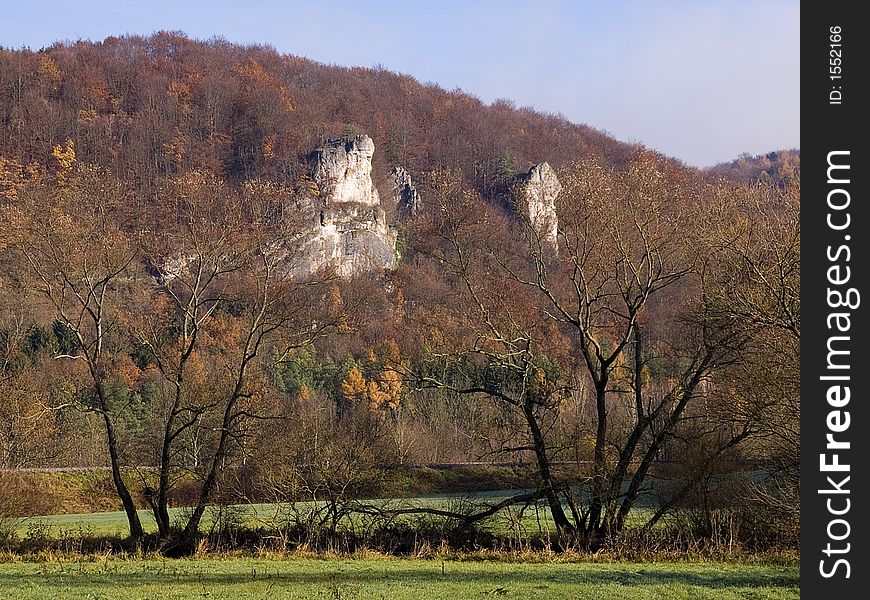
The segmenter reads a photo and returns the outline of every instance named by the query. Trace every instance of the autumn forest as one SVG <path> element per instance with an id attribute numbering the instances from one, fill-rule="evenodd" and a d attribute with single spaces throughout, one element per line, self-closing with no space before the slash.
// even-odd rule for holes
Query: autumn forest
<path id="1" fill-rule="evenodd" d="M 397 552 L 423 539 L 460 547 L 544 546 L 592 551 L 616 547 L 790 549 L 799 539 L 800 158 L 798 151 L 779 151 L 701 170 L 588 127 L 501 100 L 491 103 L 382 69 L 329 66 L 272 50 L 163 32 L 0 52 L 0 541 L 15 538 L 15 519 L 36 515 L 118 510 L 126 516 L 122 546 L 145 544 L 169 555 L 191 554 L 199 544 L 374 547 Z M 244 504 L 294 507 L 269 527 L 216 517 Z M 402 497 L 497 490 L 497 496 L 427 505 L 400 502 Z M 488 525 L 511 514 L 513 530 Z"/>

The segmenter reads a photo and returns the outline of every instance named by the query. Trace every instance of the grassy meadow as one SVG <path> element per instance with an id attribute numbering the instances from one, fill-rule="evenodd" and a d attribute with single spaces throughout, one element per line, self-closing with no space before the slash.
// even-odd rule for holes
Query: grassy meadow
<path id="1" fill-rule="evenodd" d="M 127 519 L 123 511 L 43 515 L 21 518 L 15 522 L 15 533 L 19 538 L 36 537 L 62 538 L 69 537 L 125 537 L 128 533 Z M 232 511 L 232 518 L 245 527 L 279 528 L 287 523 L 289 510 L 301 516 L 323 505 L 322 503 L 298 502 L 291 507 L 286 504 L 254 503 L 208 508 L 202 526 L 207 530 L 219 517 L 219 510 Z M 362 501 L 379 508 L 429 508 L 458 511 L 471 505 L 499 502 L 519 490 L 493 490 L 485 492 L 438 494 L 409 498 L 377 499 Z M 541 502 L 520 512 L 515 509 L 505 510 L 480 524 L 487 530 L 503 535 L 555 534 L 556 529 L 549 511 Z M 641 507 L 631 511 L 629 524 L 642 525 L 653 514 L 649 508 Z M 145 533 L 157 532 L 156 523 L 150 510 L 138 510 Z M 184 517 L 185 508 L 170 509 L 170 515 L 176 518 Z M 365 520 L 362 515 L 353 515 L 344 519 Z M 406 520 L 411 517 L 399 517 Z"/>
<path id="2" fill-rule="evenodd" d="M 789 599 L 799 597 L 798 564 L 728 563 L 715 562 L 635 563 L 465 561 L 432 559 L 362 558 L 292 558 L 288 559 L 220 558 L 174 560 L 146 559 L 142 561 L 108 557 L 88 562 L 22 562 L 0 563 L 0 599 L 116 599 L 120 600 L 217 598 L 224 599 L 423 599 L 431 600 L 479 598 L 625 600 L 664 598 L 671 600 Z"/>
<path id="3" fill-rule="evenodd" d="M 56 541 L 38 552 L 0 555 L 0 599 L 191 599 L 195 598 L 380 599 L 457 599 L 498 597 L 522 599 L 742 599 L 786 599 L 799 597 L 799 561 L 769 556 L 759 561 L 746 554 L 727 561 L 696 556 L 690 561 L 671 553 L 647 561 L 613 560 L 614 555 L 563 554 L 526 550 L 453 552 L 424 547 L 403 558 L 361 550 L 352 555 L 295 551 L 285 553 L 259 548 L 225 554 L 210 548 L 191 559 L 164 559 L 155 554 L 129 555 L 108 550 L 81 554 L 79 542 L 85 538 L 122 538 L 128 534 L 124 512 L 101 512 L 26 517 L 15 522 L 14 536 L 25 542 Z M 531 507 L 521 513 L 507 510 L 483 524 L 484 528 L 507 538 L 549 533 L 555 530 L 548 510 Z M 511 492 L 493 491 L 481 493 L 439 494 L 409 498 L 366 501 L 381 507 L 424 507 L 455 510 L 469 503 L 497 501 Z M 250 504 L 224 507 L 245 528 L 278 528 L 287 521 L 288 504 Z M 139 512 L 147 532 L 157 530 L 149 510 Z M 632 514 L 637 525 L 648 519 L 650 509 L 640 508 Z M 214 507 L 203 522 L 207 531 L 219 518 Z M 297 503 L 294 508 L 301 514 L 317 508 L 316 503 Z M 345 518 L 359 520 L 367 517 L 357 515 Z M 174 509 L 179 518 L 185 509 Z"/>

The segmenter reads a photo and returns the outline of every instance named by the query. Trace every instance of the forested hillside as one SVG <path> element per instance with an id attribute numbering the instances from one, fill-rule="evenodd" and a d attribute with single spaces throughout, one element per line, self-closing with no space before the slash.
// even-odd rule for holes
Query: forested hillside
<path id="1" fill-rule="evenodd" d="M 602 156 L 608 164 L 624 164 L 630 148 L 589 127 L 571 124 L 563 118 L 515 108 L 507 100 L 490 106 L 463 92 L 421 84 L 412 77 L 379 69 L 327 66 L 300 57 L 283 56 L 264 46 L 240 47 L 223 41 L 197 42 L 178 34 L 160 33 L 147 38 L 133 37 L 110 38 L 100 43 L 58 44 L 38 52 L 5 50 L 0 53 L 0 78 L 4 91 L 0 100 L 0 153 L 23 164 L 47 162 L 55 145 L 75 140 L 78 159 L 110 168 L 119 176 L 150 187 L 159 177 L 195 169 L 236 181 L 260 177 L 292 183 L 298 175 L 298 162 L 323 140 L 354 132 L 366 132 L 381 151 L 374 162 L 377 174 L 386 175 L 387 165 L 401 164 L 417 175 L 437 167 L 460 168 L 478 187 L 485 187 L 500 161 L 522 168 L 546 160 L 558 166 L 588 152 Z"/>
<path id="2" fill-rule="evenodd" d="M 191 40 L 177 33 L 55 45 L 39 52 L 0 50 L 0 468 L 103 467 L 135 540 L 144 534 L 137 507 L 152 511 L 160 540 L 192 552 L 208 506 L 226 502 L 323 501 L 325 513 L 299 527 L 335 535 L 353 512 L 373 514 L 360 500 L 380 493 L 385 473 L 397 466 L 476 461 L 522 465 L 519 480 L 534 483 L 492 506 L 463 506 L 435 513 L 463 531 L 505 509 L 538 505 L 549 512 L 559 537 L 595 549 L 620 537 L 641 505 L 646 531 L 676 515 L 701 539 L 719 537 L 724 517 L 751 547 L 796 543 L 799 451 L 800 213 L 799 158 L 771 159 L 771 177 L 741 164 L 704 173 L 565 119 L 440 89 L 381 69 L 331 67 L 263 48 Z M 11 479 L 0 477 L 0 517 L 33 510 Z M 170 520 L 170 506 L 190 507 L 180 522 Z"/>

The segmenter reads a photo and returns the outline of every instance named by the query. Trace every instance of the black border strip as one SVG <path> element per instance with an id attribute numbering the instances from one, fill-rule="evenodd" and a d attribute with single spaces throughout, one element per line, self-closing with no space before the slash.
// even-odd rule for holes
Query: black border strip
<path id="1" fill-rule="evenodd" d="M 867 206 L 868 153 L 865 147 L 869 105 L 864 79 L 870 64 L 865 60 L 870 24 L 858 17 L 859 2 L 805 2 L 801 8 L 801 131 L 802 235 L 801 456 L 801 592 L 805 598 L 867 598 L 870 573 L 868 520 L 870 476 L 867 470 L 870 432 L 870 372 L 867 361 L 867 314 L 870 309 L 870 289 L 866 286 L 870 260 L 866 245 L 870 230 Z M 839 465 L 849 465 L 847 470 L 833 470 L 834 454 Z M 828 433 L 836 443 L 828 447 Z M 849 317 L 829 317 L 834 312 Z M 821 455 L 829 466 L 823 469 Z M 830 162 L 841 168 L 829 169 Z"/>

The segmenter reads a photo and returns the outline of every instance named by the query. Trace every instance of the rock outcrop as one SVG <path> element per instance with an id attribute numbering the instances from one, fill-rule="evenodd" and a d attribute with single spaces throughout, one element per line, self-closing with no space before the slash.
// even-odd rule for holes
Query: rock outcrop
<path id="1" fill-rule="evenodd" d="M 395 202 L 397 215 L 401 218 L 408 219 L 416 217 L 419 213 L 421 209 L 421 204 L 419 194 L 413 183 L 410 175 L 404 167 L 399 166 L 394 168 L 391 172 L 391 180 L 393 188 L 393 197 Z"/>
<path id="2" fill-rule="evenodd" d="M 558 220 L 556 212 L 555 201 L 561 190 L 561 185 L 554 171 L 547 162 L 533 166 L 527 173 L 521 174 L 517 177 L 520 190 L 519 200 L 520 204 L 519 209 L 524 211 L 532 226 L 537 232 L 543 242 L 556 250 L 558 246 Z"/>
<path id="3" fill-rule="evenodd" d="M 374 270 L 391 268 L 395 264 L 397 232 L 387 224 L 379 196 L 371 177 L 371 160 L 375 149 L 373 141 L 365 134 L 352 139 L 331 140 L 313 153 L 313 178 L 320 193 L 319 197 L 306 198 L 304 210 L 308 213 L 309 230 L 293 242 L 298 248 L 292 270 L 300 274 L 308 274 L 324 267 L 332 267 L 339 276 L 345 277 Z"/>
<path id="4" fill-rule="evenodd" d="M 331 140 L 313 152 L 313 177 L 319 188 L 331 204 L 354 203 L 375 206 L 380 206 L 379 196 L 371 178 L 372 162 L 375 146 L 371 138 L 366 135 L 360 135 L 350 139 Z"/>

